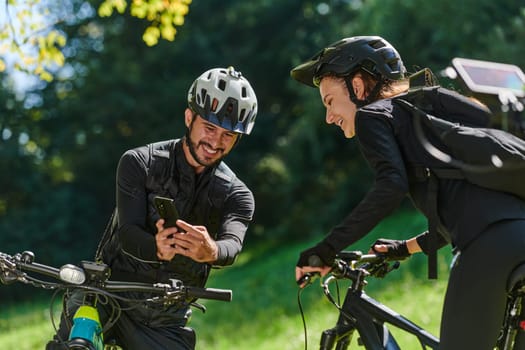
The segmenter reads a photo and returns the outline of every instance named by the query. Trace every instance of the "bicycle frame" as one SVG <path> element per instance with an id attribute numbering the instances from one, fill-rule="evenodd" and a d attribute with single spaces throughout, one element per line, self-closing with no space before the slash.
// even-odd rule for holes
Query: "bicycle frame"
<path id="1" fill-rule="evenodd" d="M 399 261 L 391 266 L 387 258 L 380 255 L 363 255 L 357 251 L 352 252 L 340 252 L 330 276 L 326 278 L 322 284 L 325 293 L 328 298 L 339 310 L 339 316 L 335 327 L 323 331 L 320 343 L 320 350 L 340 350 L 347 350 L 356 330 L 359 335 L 358 343 L 368 350 L 402 350 L 390 331 L 388 326 L 392 326 L 412 335 L 419 341 L 422 349 L 430 349 L 437 350 L 440 343 L 439 339 L 401 315 L 367 295 L 364 291 L 367 277 L 371 275 L 381 277 L 398 267 Z M 508 294 L 507 305 L 500 335 L 495 345 L 495 350 L 525 350 L 525 263 L 516 267 L 509 278 L 507 288 Z M 331 295 L 329 288 L 329 282 L 338 279 L 346 279 L 351 280 L 351 284 L 348 288 L 342 306 L 337 305 Z M 311 274 L 304 281 L 311 282 Z"/>
<path id="2" fill-rule="evenodd" d="M 360 343 L 368 350 L 400 350 L 400 347 L 384 323 L 388 323 L 405 331 L 412 334 L 421 342 L 423 350 L 427 346 L 433 349 L 438 349 L 439 343 L 439 339 L 430 334 L 423 329 L 404 317 L 367 295 L 362 290 L 353 290 L 350 286 L 341 309 L 339 317 L 335 327 L 324 331 L 321 337 L 321 341 L 320 350 L 331 350 L 335 344 L 337 350 L 342 350 L 347 349 L 352 339 L 353 333 L 357 330 L 360 337 Z"/>

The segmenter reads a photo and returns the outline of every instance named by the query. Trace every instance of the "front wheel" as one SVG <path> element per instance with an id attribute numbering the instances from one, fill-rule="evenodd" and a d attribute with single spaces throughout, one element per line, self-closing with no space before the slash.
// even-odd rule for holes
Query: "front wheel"
<path id="1" fill-rule="evenodd" d="M 90 342 L 84 339 L 80 338 L 75 338 L 77 339 L 73 339 L 68 342 L 68 349 L 71 350 L 97 350 L 94 345 Z"/>

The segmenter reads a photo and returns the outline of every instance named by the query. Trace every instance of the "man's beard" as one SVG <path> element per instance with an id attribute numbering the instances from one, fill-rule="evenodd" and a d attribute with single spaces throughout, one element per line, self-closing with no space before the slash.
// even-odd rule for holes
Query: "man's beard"
<path id="1" fill-rule="evenodd" d="M 221 162 L 222 160 L 226 155 L 227 154 L 223 154 L 223 156 L 214 161 L 208 162 L 202 159 L 197 155 L 196 148 L 205 143 L 201 142 L 197 144 L 194 143 L 189 136 L 191 131 L 189 129 L 185 137 L 186 143 L 190 152 L 190 153 L 194 159 L 198 164 L 202 166 L 207 167 L 213 166 Z M 212 148 L 209 144 L 205 144 L 208 146 L 206 147 Z"/>

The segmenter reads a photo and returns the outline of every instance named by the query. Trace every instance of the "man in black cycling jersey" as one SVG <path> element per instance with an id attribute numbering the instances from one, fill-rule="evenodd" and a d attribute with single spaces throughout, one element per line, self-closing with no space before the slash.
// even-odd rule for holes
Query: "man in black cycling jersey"
<path id="1" fill-rule="evenodd" d="M 397 208 L 405 196 L 409 195 L 414 204 L 431 222 L 434 214 L 428 200 L 429 181 L 420 181 L 410 171 L 422 165 L 432 169 L 445 165 L 425 152 L 415 134 L 411 114 L 391 99 L 409 90 L 409 82 L 404 65 L 396 49 L 380 36 L 363 36 L 343 39 L 330 45 L 314 57 L 293 69 L 291 74 L 294 79 L 306 85 L 319 88 L 322 102 L 326 109 L 325 121 L 340 128 L 347 139 L 356 136 L 359 148 L 376 175 L 374 185 L 362 201 L 320 243 L 301 253 L 296 268 L 296 280 L 300 279 L 306 272 L 318 271 L 325 275 L 330 269 L 336 253 L 362 238 L 384 218 Z M 372 250 L 402 258 L 421 251 L 429 255 L 450 242 L 457 255 L 451 270 L 443 310 L 440 337 L 440 350 L 488 350 L 493 348 L 504 317 L 507 278 L 513 269 L 525 260 L 525 202 L 513 195 L 480 187 L 461 179 L 439 179 L 437 210 L 441 223 L 432 230 L 405 241 L 380 238 L 373 246 Z M 464 96 L 439 87 L 434 108 L 443 107 L 453 115 L 465 118 L 489 118 L 487 109 Z M 312 256 L 320 257 L 323 267 L 314 266 Z"/>
<path id="2" fill-rule="evenodd" d="M 243 134 L 250 134 L 254 125 L 258 107 L 255 93 L 247 79 L 231 67 L 211 69 L 205 72 L 194 81 L 188 92 L 188 108 L 183 112 L 187 131 L 182 139 L 163 141 L 129 150 L 123 154 L 118 165 L 116 191 L 115 233 L 107 245 L 101 248 L 101 259 L 111 267 L 111 278 L 115 280 L 154 283 L 177 279 L 189 286 L 204 287 L 212 266 L 224 266 L 232 264 L 242 248 L 244 237 L 254 211 L 253 192 L 224 164 L 223 159 L 239 141 Z M 105 335 L 105 339 L 115 339 L 118 345 L 127 350 L 161 349 L 180 350 L 195 349 L 195 335 L 193 330 L 185 326 L 191 313 L 188 303 L 168 307 L 127 309 L 124 302 L 122 314 L 115 325 Z M 154 205 L 155 196 L 173 198 L 180 216 L 176 227 L 165 227 Z M 63 314 L 60 330 L 54 340 L 49 343 L 46 349 L 64 349 L 59 339 L 67 340 L 69 331 L 67 319 L 71 319 L 82 295 L 76 294 L 68 300 L 67 312 Z M 99 303 L 102 323 L 111 312 Z M 144 295 L 129 292 L 126 296 L 144 298 Z"/>

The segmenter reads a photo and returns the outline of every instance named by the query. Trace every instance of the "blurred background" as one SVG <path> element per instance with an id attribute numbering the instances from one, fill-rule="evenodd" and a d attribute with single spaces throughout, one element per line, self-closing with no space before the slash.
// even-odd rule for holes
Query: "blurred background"
<path id="1" fill-rule="evenodd" d="M 411 73 L 428 66 L 437 75 L 448 66 L 455 56 L 525 66 L 525 5 L 518 1 L 444 0 L 438 3 L 414 0 L 367 1 L 347 0 L 319 1 L 259 0 L 246 1 L 198 0 L 191 3 L 183 25 L 178 28 L 174 41 L 162 40 L 150 47 L 142 40 L 148 21 L 116 12 L 111 17 L 100 17 L 97 12 L 101 2 L 68 0 L 47 5 L 57 29 L 68 39 L 62 50 L 65 57 L 64 66 L 54 68 L 52 82 L 24 77 L 7 69 L 1 75 L 0 110 L 0 248 L 8 253 L 31 248 L 40 260 L 55 264 L 90 258 L 115 203 L 114 192 L 115 169 L 120 156 L 126 149 L 159 140 L 181 137 L 185 131 L 183 120 L 187 91 L 193 79 L 209 68 L 235 66 L 251 82 L 258 96 L 259 112 L 255 129 L 226 160 L 254 192 L 257 202 L 256 216 L 246 242 L 248 248 L 261 242 L 277 244 L 323 234 L 349 211 L 362 197 L 370 180 L 370 174 L 353 141 L 344 139 L 342 133 L 325 125 L 323 108 L 316 91 L 290 79 L 289 70 L 330 43 L 349 35 L 382 35 L 397 48 Z M 458 81 L 441 77 L 442 85 L 470 94 Z M 497 103 L 492 111 L 500 114 Z"/>
<path id="2" fill-rule="evenodd" d="M 371 181 L 371 173 L 352 140 L 345 140 L 339 129 L 327 127 L 317 90 L 299 84 L 290 78 L 289 70 L 329 44 L 343 37 L 359 35 L 381 35 L 397 48 L 411 73 L 427 66 L 434 71 L 442 85 L 479 98 L 494 111 L 494 123 L 522 136 L 523 124 L 519 95 L 517 101 L 492 94 L 475 94 L 450 68 L 455 57 L 503 63 L 525 68 L 525 4 L 518 0 L 442 0 L 438 1 L 407 0 L 193 0 L 172 41 L 160 38 L 156 44 L 148 42 L 147 29 L 152 23 L 129 12 L 129 6 L 124 12 L 103 16 L 98 12 L 102 1 L 66 0 L 37 3 L 47 9 L 48 30 L 56 30 L 65 42 L 56 41 L 50 46 L 64 55 L 48 68 L 49 76 L 24 68 L 4 46 L 14 40 L 27 45 L 32 34 L 15 21 L 16 10 L 24 1 L 0 3 L 0 52 L 5 68 L 0 75 L 0 250 L 11 254 L 24 250 L 32 250 L 40 262 L 55 265 L 92 258 L 99 238 L 115 204 L 114 191 L 115 169 L 120 156 L 127 149 L 159 140 L 182 137 L 185 131 L 183 120 L 187 91 L 193 79 L 209 68 L 234 66 L 250 81 L 258 96 L 259 112 L 254 130 L 225 160 L 253 191 L 256 198 L 256 215 L 246 240 L 244 262 L 250 260 L 261 251 L 269 252 L 276 247 L 295 246 L 282 270 L 293 285 L 292 271 L 299 248 L 319 239 L 361 200 Z M 21 302 L 33 297 L 35 289 L 12 287 L 0 289 L 2 303 Z M 235 276 L 232 272 L 224 286 L 235 285 Z M 424 223 L 416 218 L 415 230 L 424 228 Z M 389 235 L 399 234 L 391 227 L 386 227 Z M 407 224 L 400 224 L 395 230 L 407 230 Z M 407 201 L 402 209 L 410 212 L 412 208 Z M 427 278 L 423 268 L 419 278 Z M 27 11 L 37 11 L 36 5 Z"/>

